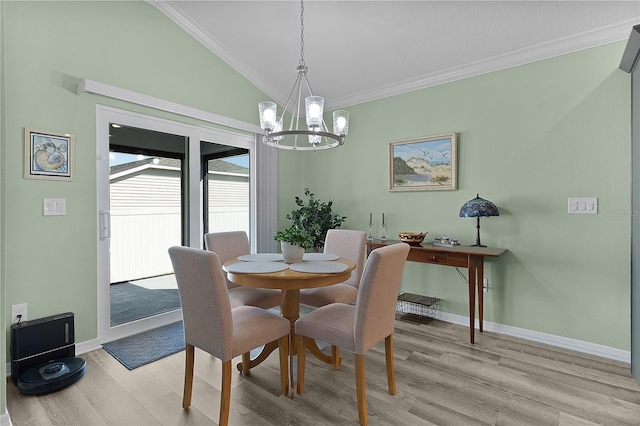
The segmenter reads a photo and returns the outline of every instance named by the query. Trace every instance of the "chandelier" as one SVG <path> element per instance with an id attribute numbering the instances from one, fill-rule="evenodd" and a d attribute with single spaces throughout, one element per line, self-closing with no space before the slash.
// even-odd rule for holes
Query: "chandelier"
<path id="1" fill-rule="evenodd" d="M 333 112 L 333 133 L 329 132 L 323 118 L 324 98 L 313 95 L 307 76 L 308 67 L 304 63 L 304 2 L 301 0 L 301 48 L 296 80 L 284 107 L 285 112 L 292 108 L 291 120 L 288 130 L 283 130 L 284 114 L 277 116 L 277 106 L 275 102 L 267 101 L 259 103 L 260 124 L 265 133 L 262 139 L 263 143 L 276 149 L 299 150 L 308 150 L 331 149 L 344 144 L 344 139 L 348 132 L 349 111 L 339 110 Z M 303 93 L 308 94 L 304 99 L 305 116 L 306 126 L 300 125 Z"/>

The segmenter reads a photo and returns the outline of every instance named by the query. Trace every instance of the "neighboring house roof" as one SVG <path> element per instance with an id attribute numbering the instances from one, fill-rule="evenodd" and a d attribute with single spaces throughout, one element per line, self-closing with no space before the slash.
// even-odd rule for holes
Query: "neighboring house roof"
<path id="1" fill-rule="evenodd" d="M 168 158 L 147 158 L 142 160 L 121 164 L 110 167 L 110 176 L 118 175 L 120 176 L 147 168 L 155 167 L 162 168 L 167 168 L 180 169 L 180 160 Z M 238 165 L 219 159 L 209 160 L 209 172 L 230 173 L 244 175 L 249 175 L 249 169 L 245 167 Z M 155 164 L 154 160 L 160 160 Z"/>

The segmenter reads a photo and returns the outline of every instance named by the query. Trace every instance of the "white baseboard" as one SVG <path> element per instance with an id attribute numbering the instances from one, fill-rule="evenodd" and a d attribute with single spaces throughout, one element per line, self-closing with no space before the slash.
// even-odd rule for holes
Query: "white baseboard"
<path id="1" fill-rule="evenodd" d="M 12 426 L 11 420 L 9 415 L 8 412 L 4 411 L 6 412 L 0 415 L 0 426 Z"/>
<path id="2" fill-rule="evenodd" d="M 593 343 L 558 336 L 505 325 L 484 321 L 484 330 L 506 335 L 579 352 L 626 363 L 630 363 L 631 359 L 631 352 Z M 461 315 L 441 312 L 436 312 L 436 319 L 447 322 L 461 325 L 468 326 L 469 322 L 469 318 Z M 92 351 L 102 347 L 97 338 L 76 344 L 76 354 L 78 355 Z M 6 376 L 9 377 L 11 373 L 11 367 L 9 362 L 6 366 Z M 478 326 L 478 321 L 476 318 L 476 329 Z M 0 426 L 6 426 L 3 422 Z"/>
<path id="3" fill-rule="evenodd" d="M 524 329 L 490 322 L 484 321 L 483 328 L 484 330 L 532 341 L 579 352 L 626 363 L 631 363 L 631 352 L 593 343 L 578 340 Z M 469 317 L 449 313 L 437 312 L 435 318 L 442 321 L 468 326 L 469 322 Z M 478 332 L 479 322 L 476 318 L 476 333 Z"/>
<path id="4" fill-rule="evenodd" d="M 87 341 L 81 342 L 77 344 L 76 345 L 76 355 L 80 355 L 86 353 L 102 348 L 102 345 L 100 344 L 98 338 Z"/>

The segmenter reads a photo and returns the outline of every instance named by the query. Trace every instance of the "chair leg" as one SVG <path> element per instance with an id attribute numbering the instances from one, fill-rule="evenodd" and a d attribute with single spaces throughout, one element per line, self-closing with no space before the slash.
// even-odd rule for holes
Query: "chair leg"
<path id="1" fill-rule="evenodd" d="M 297 394 L 302 395 L 304 391 L 305 368 L 306 360 L 306 337 L 302 336 L 297 336 L 297 353 L 298 357 L 297 362 Z"/>
<path id="2" fill-rule="evenodd" d="M 229 421 L 230 405 L 231 379 L 232 380 L 231 374 L 232 368 L 231 360 L 222 363 L 222 374 L 221 397 L 220 403 L 219 426 L 227 426 Z"/>
<path id="3" fill-rule="evenodd" d="M 251 362 L 250 352 L 249 352 L 242 354 L 242 373 L 245 377 L 246 376 L 250 375 L 250 360 Z"/>
<path id="4" fill-rule="evenodd" d="M 366 426 L 368 422 L 367 416 L 366 405 L 365 381 L 364 374 L 364 355 L 355 354 L 355 361 L 356 383 L 357 403 L 358 409 L 359 421 L 362 426 Z"/>
<path id="5" fill-rule="evenodd" d="M 390 335 L 385 338 L 385 347 L 386 365 L 388 385 L 389 393 L 395 396 L 396 392 L 396 386 L 394 365 L 393 346 L 393 335 Z"/>
<path id="6" fill-rule="evenodd" d="M 331 353 L 332 365 L 334 370 L 338 370 L 341 361 L 339 348 L 338 346 L 331 345 Z"/>
<path id="7" fill-rule="evenodd" d="M 184 409 L 188 408 L 191 404 L 192 393 L 194 372 L 194 366 L 195 350 L 194 346 L 190 344 L 186 344 L 186 353 L 185 376 L 184 380 L 183 401 L 183 405 L 182 405 Z"/>
<path id="8" fill-rule="evenodd" d="M 287 396 L 289 389 L 288 367 L 289 343 L 289 336 L 287 335 L 279 339 L 279 359 L 280 363 L 281 385 L 282 394 Z"/>

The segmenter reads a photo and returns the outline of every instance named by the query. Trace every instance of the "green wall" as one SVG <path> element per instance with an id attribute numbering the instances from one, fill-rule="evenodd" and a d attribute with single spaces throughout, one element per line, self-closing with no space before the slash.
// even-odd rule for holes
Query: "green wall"
<path id="1" fill-rule="evenodd" d="M 5 49 L 5 4 L 4 0 L 0 0 L 0 165 L 4 166 L 5 162 L 5 142 L 6 130 L 5 113 L 6 109 L 5 96 L 5 59 L 4 55 Z M 5 249 L 5 240 L 4 236 L 5 226 L 5 205 L 3 196 L 6 191 L 6 181 L 3 166 L 0 169 L 0 330 L 5 330 L 6 325 L 5 310 L 6 303 L 5 294 L 5 279 L 4 275 L 5 267 L 4 257 Z M 6 386 L 0 386 L 0 423 L 6 410 Z M 6 339 L 0 338 L 0 367 L 6 365 Z"/>
<path id="2" fill-rule="evenodd" d="M 349 135 L 344 147 L 320 153 L 280 153 L 280 226 L 287 225 L 283 214 L 295 207 L 292 199 L 307 186 L 321 199 L 333 199 L 336 211 L 348 217 L 344 227 L 367 230 L 370 211 L 379 225 L 382 211 L 388 216 L 391 236 L 403 231 L 429 231 L 427 239 L 445 235 L 467 244 L 475 243 L 475 220 L 458 217 L 459 207 L 478 193 L 498 206 L 501 216 L 481 219 L 481 238 L 485 245 L 508 248 L 508 253 L 485 264 L 490 290 L 485 296 L 485 321 L 630 350 L 630 76 L 617 68 L 626 43 L 620 42 L 348 108 L 350 112 Z M 458 132 L 458 190 L 394 193 L 388 191 L 388 142 L 452 132 Z M 467 316 L 467 291 L 455 268 L 408 263 L 403 278 L 403 290 L 440 297 L 442 311 Z M 567 215 L 568 197 L 598 197 L 598 215 Z"/>
<path id="3" fill-rule="evenodd" d="M 3 134 L 2 172 L 8 189 L 2 194 L 5 207 L 3 220 L 8 224 L 3 240 L 10 249 L 5 254 L 4 279 L 6 294 L 3 316 L 8 330 L 11 304 L 28 302 L 28 316 L 33 319 L 70 310 L 76 314 L 76 342 L 97 338 L 97 287 L 96 138 L 95 119 L 96 103 L 182 121 L 186 119 L 91 94 L 76 95 L 76 85 L 83 77 L 241 120 L 258 124 L 257 104 L 265 95 L 154 7 L 142 1 L 112 2 L 89 1 L 45 2 L 5 2 L 3 17 L 6 45 L 4 50 L 6 77 L 4 84 L 7 108 L 2 110 L 7 126 Z M 75 178 L 73 182 L 27 180 L 23 178 L 24 144 L 24 127 L 75 134 Z M 42 201 L 44 197 L 67 198 L 67 216 L 42 217 Z"/>
<path id="4" fill-rule="evenodd" d="M 351 115 L 350 134 L 344 147 L 324 153 L 280 153 L 280 222 L 307 185 L 318 197 L 334 199 L 336 211 L 348 216 L 346 227 L 365 230 L 369 212 L 388 214 L 391 236 L 400 231 L 429 231 L 429 237 L 448 235 L 468 244 L 474 241 L 475 221 L 458 218 L 458 208 L 477 192 L 500 207 L 501 217 L 482 219 L 482 242 L 509 249 L 509 253 L 485 266 L 491 289 L 485 298 L 485 320 L 629 350 L 630 111 L 629 76 L 617 68 L 625 44 L 621 42 L 349 108 Z M 257 122 L 255 105 L 266 96 L 153 7 L 143 2 L 45 2 L 2 2 L 2 122 L 1 180 L 2 190 L 2 267 L 0 299 L 4 298 L 1 325 L 8 326 L 11 304 L 28 302 L 30 319 L 70 310 L 76 313 L 76 338 L 79 343 L 96 338 L 96 228 L 95 107 L 97 103 L 183 121 L 184 119 L 89 94 L 75 95 L 77 82 L 84 77 L 249 122 Z M 458 191 L 388 193 L 388 143 L 392 141 L 458 131 Z M 76 135 L 76 166 L 74 182 L 23 180 L 23 143 L 25 126 Z M 408 291 L 439 296 L 443 311 L 466 316 L 466 290 L 455 269 L 408 263 L 402 285 Z M 567 215 L 567 197 L 599 197 L 599 215 Z M 67 216 L 44 218 L 41 213 L 43 197 L 67 198 Z M 6 340 L 0 347 L 0 362 L 6 363 Z M 0 414 L 4 407 L 4 389 L 0 386 Z"/>

